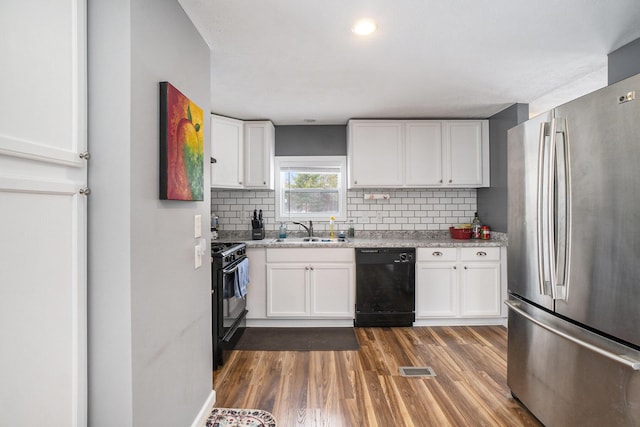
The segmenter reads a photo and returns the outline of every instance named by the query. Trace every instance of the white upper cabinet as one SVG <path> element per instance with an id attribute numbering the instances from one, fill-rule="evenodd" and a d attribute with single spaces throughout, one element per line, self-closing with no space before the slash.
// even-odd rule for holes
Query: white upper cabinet
<path id="1" fill-rule="evenodd" d="M 244 142 L 243 137 L 244 128 L 243 121 L 220 116 L 211 115 L 211 155 L 212 159 L 211 170 L 211 187 L 222 188 L 243 188 L 244 170 L 243 150 Z"/>
<path id="2" fill-rule="evenodd" d="M 244 169 L 245 173 L 244 188 L 274 189 L 274 164 L 275 130 L 273 125 L 270 121 L 244 122 Z"/>
<path id="3" fill-rule="evenodd" d="M 387 121 L 368 120 L 364 121 L 350 121 L 348 127 L 348 165 L 349 187 L 397 187 L 403 185 L 403 169 L 404 135 L 402 122 L 396 121 Z"/>
<path id="4" fill-rule="evenodd" d="M 440 186 L 443 182 L 443 176 L 442 157 L 443 153 L 442 130 L 442 123 L 438 121 L 413 121 L 405 123 L 405 162 L 406 166 L 405 175 L 406 179 L 405 184 L 409 186 Z"/>
<path id="5" fill-rule="evenodd" d="M 445 130 L 444 135 L 445 148 L 444 167 L 447 179 L 445 184 L 454 187 L 476 187 L 489 186 L 489 175 L 488 122 L 476 120 L 462 120 L 458 121 L 444 121 Z"/>
<path id="6" fill-rule="evenodd" d="M 489 153 L 488 120 L 352 120 L 348 122 L 349 188 L 394 187 L 435 187 L 468 188 L 489 186 Z"/>
<path id="7" fill-rule="evenodd" d="M 215 162 L 211 166 L 211 187 L 224 188 L 274 189 L 274 166 L 275 132 L 273 124 L 269 121 L 243 121 L 220 116 L 211 115 L 211 155 Z"/>

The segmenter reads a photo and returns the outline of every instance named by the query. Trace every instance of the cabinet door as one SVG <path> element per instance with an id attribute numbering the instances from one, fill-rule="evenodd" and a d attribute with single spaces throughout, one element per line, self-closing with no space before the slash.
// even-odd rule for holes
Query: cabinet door
<path id="1" fill-rule="evenodd" d="M 309 313 L 309 307 L 308 278 L 310 271 L 308 264 L 267 264 L 267 317 L 308 317 Z"/>
<path id="2" fill-rule="evenodd" d="M 483 185 L 483 163 L 484 159 L 483 144 L 483 121 L 477 120 L 468 121 L 464 120 L 458 121 L 445 121 L 445 151 L 444 155 L 446 167 L 445 174 L 445 185 L 458 187 L 463 186 L 473 186 L 477 187 Z"/>
<path id="3" fill-rule="evenodd" d="M 335 318 L 354 318 L 354 271 L 353 264 L 313 264 L 311 267 L 310 282 L 311 304 L 311 316 Z"/>
<path id="4" fill-rule="evenodd" d="M 349 181 L 350 187 L 397 187 L 403 185 L 403 124 L 399 121 L 350 121 L 349 126 Z"/>
<path id="5" fill-rule="evenodd" d="M 211 118 L 211 156 L 216 162 L 211 164 L 211 186 L 219 188 L 242 188 L 243 184 L 243 121 L 212 115 Z"/>
<path id="6" fill-rule="evenodd" d="M 406 185 L 411 186 L 442 186 L 443 182 L 442 157 L 443 156 L 442 141 L 442 125 L 440 121 L 412 121 L 405 124 L 405 164 L 406 162 L 405 179 Z"/>
<path id="7" fill-rule="evenodd" d="M 420 262 L 416 264 L 416 318 L 441 317 L 455 317 L 458 313 L 457 309 L 458 305 L 457 267 L 455 262 Z"/>
<path id="8" fill-rule="evenodd" d="M 501 311 L 500 274 L 500 262 L 483 262 L 481 263 L 462 263 L 461 272 L 461 290 L 460 294 L 461 300 L 461 316 L 467 317 L 490 316 L 499 316 Z"/>
<path id="9" fill-rule="evenodd" d="M 244 169 L 245 173 L 244 188 L 253 188 L 274 189 L 274 171 L 273 167 L 274 161 L 274 125 L 270 122 L 265 122 L 245 122 L 244 127 L 244 158 L 245 162 Z"/>
<path id="10" fill-rule="evenodd" d="M 250 289 L 246 296 L 247 308 L 248 312 L 247 319 L 266 319 L 266 303 L 267 299 L 266 278 L 266 263 L 265 265 L 266 251 L 264 248 L 248 248 L 246 252 L 249 262 L 249 269 Z"/>

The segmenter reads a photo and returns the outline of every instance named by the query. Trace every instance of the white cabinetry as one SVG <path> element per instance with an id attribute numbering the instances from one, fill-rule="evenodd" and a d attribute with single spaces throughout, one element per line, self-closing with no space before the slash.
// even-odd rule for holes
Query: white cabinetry
<path id="1" fill-rule="evenodd" d="M 489 186 L 489 163 L 488 136 L 483 136 L 483 132 L 488 134 L 488 122 L 476 120 L 462 120 L 458 121 L 444 121 L 444 142 L 445 146 L 443 160 L 445 175 L 444 181 L 445 186 L 453 186 L 476 187 Z"/>
<path id="2" fill-rule="evenodd" d="M 386 121 L 369 120 L 365 121 L 350 121 L 348 126 L 349 148 L 348 162 L 349 166 L 349 181 L 351 187 L 397 187 L 403 185 L 403 168 L 404 164 L 403 153 L 403 123 L 398 121 Z"/>
<path id="3" fill-rule="evenodd" d="M 353 188 L 365 187 L 478 187 L 489 186 L 489 155 L 488 120 L 351 120 L 348 124 L 349 186 Z"/>
<path id="4" fill-rule="evenodd" d="M 458 313 L 458 285 L 457 262 L 457 250 L 453 248 L 445 248 L 427 249 L 417 248 L 416 277 L 416 317 L 455 317 Z"/>
<path id="5" fill-rule="evenodd" d="M 299 319 L 353 319 L 354 313 L 355 286 L 354 271 L 354 249 L 340 248 L 325 249 L 319 248 L 294 249 L 290 248 L 268 248 L 266 268 L 266 317 L 276 319 L 294 318 Z"/>
<path id="6" fill-rule="evenodd" d="M 221 116 L 211 115 L 211 157 L 216 160 L 211 165 L 211 186 L 217 188 L 239 188 L 274 189 L 274 154 L 275 132 L 273 124 L 269 121 L 246 122 Z"/>
<path id="7" fill-rule="evenodd" d="M 499 316 L 501 311 L 500 272 L 500 255 L 499 248 L 459 248 L 460 282 L 460 316 L 467 317 Z"/>
<path id="8" fill-rule="evenodd" d="M 273 124 L 269 121 L 244 122 L 244 188 L 270 189 L 274 189 L 274 146 L 275 132 Z"/>
<path id="9" fill-rule="evenodd" d="M 405 184 L 409 186 L 440 186 L 443 182 L 443 166 L 442 162 L 443 154 L 442 131 L 442 123 L 438 121 L 413 121 L 405 123 L 405 161 L 406 167 L 405 174 Z"/>
<path id="10" fill-rule="evenodd" d="M 247 248 L 246 254 L 249 259 L 249 278 L 250 282 L 247 294 L 247 319 L 262 319 L 266 318 L 266 249 L 262 248 Z"/>
<path id="11" fill-rule="evenodd" d="M 418 248 L 416 270 L 416 315 L 418 325 L 421 319 L 436 319 L 445 320 L 444 324 L 464 323 L 470 319 L 479 319 L 480 324 L 483 320 L 492 319 L 491 323 L 499 322 L 501 315 L 502 288 L 501 283 L 501 264 L 500 247 L 467 247 L 465 248 Z"/>
<path id="12" fill-rule="evenodd" d="M 212 159 L 211 170 L 211 187 L 220 188 L 243 188 L 244 167 L 243 152 L 243 131 L 244 127 L 242 121 L 221 116 L 211 115 L 211 155 Z"/>

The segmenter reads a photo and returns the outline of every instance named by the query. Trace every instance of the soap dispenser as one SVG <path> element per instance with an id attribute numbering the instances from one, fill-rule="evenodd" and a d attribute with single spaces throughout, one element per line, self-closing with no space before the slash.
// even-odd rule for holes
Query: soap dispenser
<path id="1" fill-rule="evenodd" d="M 287 228 L 286 223 L 282 222 L 281 222 L 279 230 L 279 238 L 282 239 L 286 238 L 286 232 Z"/>

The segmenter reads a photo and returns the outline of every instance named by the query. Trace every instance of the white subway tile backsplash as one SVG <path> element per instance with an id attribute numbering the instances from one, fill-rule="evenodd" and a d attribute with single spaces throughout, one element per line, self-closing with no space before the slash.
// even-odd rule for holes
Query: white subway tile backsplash
<path id="1" fill-rule="evenodd" d="M 420 190 L 368 189 L 366 190 L 349 190 L 347 196 L 348 217 L 353 220 L 355 230 L 374 231 L 429 231 L 446 230 L 452 225 L 471 222 L 477 208 L 476 189 L 428 189 Z M 230 231 L 242 231 L 251 229 L 250 223 L 254 209 L 262 209 L 266 231 L 276 231 L 280 225 L 275 222 L 275 192 L 260 190 L 218 190 L 211 190 L 212 211 L 218 215 L 221 230 Z M 364 200 L 364 193 L 378 193 L 389 194 L 389 200 Z M 326 221 L 314 221 L 314 229 L 320 232 L 328 231 L 328 217 Z M 348 228 L 346 223 L 337 223 L 337 230 Z"/>

